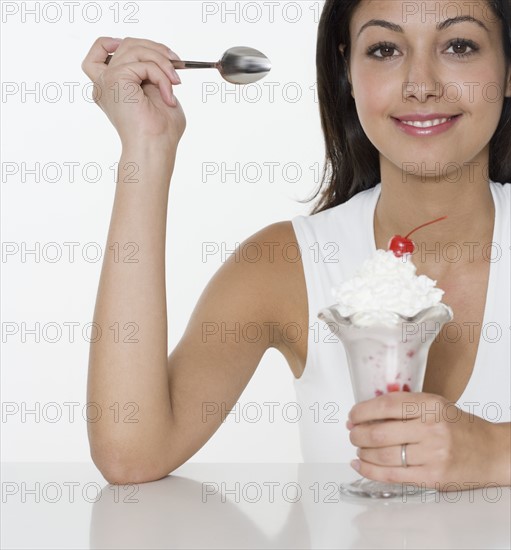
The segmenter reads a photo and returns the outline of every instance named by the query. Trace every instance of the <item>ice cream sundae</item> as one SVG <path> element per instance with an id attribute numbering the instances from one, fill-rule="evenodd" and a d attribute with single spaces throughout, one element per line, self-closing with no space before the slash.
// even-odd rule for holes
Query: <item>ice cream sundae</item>
<path id="1" fill-rule="evenodd" d="M 327 322 L 330 329 L 343 342 L 347 355 L 356 401 L 364 400 L 393 391 L 421 391 L 425 373 L 429 348 L 444 323 L 453 318 L 452 309 L 441 302 L 444 291 L 436 287 L 436 282 L 425 275 L 417 276 L 411 255 L 415 245 L 406 237 L 395 236 L 388 245 L 408 241 L 405 252 L 399 246 L 394 250 L 377 250 L 373 256 L 364 262 L 353 278 L 345 281 L 331 290 L 336 304 L 320 311 L 318 317 Z"/>

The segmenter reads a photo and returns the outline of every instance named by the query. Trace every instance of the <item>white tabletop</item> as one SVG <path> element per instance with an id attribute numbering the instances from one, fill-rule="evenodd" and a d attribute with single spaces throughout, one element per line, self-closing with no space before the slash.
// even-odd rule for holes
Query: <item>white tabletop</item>
<path id="1" fill-rule="evenodd" d="M 337 489 L 339 483 L 356 479 L 356 473 L 347 464 L 233 464 L 187 463 L 163 480 L 126 487 L 108 485 L 92 464 L 78 463 L 3 463 L 2 468 L 2 548 L 10 549 L 133 548 L 359 548 L 426 549 L 474 548 L 499 549 L 510 548 L 511 488 L 490 488 L 438 494 L 432 499 L 385 500 L 349 499 L 341 497 Z"/>

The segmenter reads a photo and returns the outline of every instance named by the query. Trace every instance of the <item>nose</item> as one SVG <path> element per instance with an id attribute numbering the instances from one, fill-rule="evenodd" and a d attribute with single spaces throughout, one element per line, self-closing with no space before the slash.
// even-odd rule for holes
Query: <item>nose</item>
<path id="1" fill-rule="evenodd" d="M 420 53 L 410 58 L 408 62 L 404 64 L 405 70 L 405 77 L 403 81 L 403 101 L 411 97 L 416 97 L 420 102 L 424 102 L 431 96 L 438 98 L 442 95 L 444 87 L 438 76 L 438 71 L 434 68 L 435 61 L 429 56 Z"/>

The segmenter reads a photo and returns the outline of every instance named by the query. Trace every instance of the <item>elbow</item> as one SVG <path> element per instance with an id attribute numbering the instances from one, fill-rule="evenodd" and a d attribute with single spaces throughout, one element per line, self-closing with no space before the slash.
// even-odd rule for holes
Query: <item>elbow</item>
<path id="1" fill-rule="evenodd" d="M 124 452 L 126 453 L 109 452 L 100 454 L 94 452 L 91 448 L 91 455 L 93 462 L 107 482 L 111 484 L 124 485 L 145 483 L 155 481 L 163 478 L 170 474 L 176 467 L 167 462 L 159 460 L 155 461 L 142 457 L 136 458 L 133 453 Z"/>
<path id="2" fill-rule="evenodd" d="M 109 484 L 116 485 L 128 485 L 145 483 L 161 479 L 167 476 L 169 472 L 166 473 L 147 470 L 141 467 L 132 465 L 105 464 L 101 466 L 97 465 L 102 475 Z"/>

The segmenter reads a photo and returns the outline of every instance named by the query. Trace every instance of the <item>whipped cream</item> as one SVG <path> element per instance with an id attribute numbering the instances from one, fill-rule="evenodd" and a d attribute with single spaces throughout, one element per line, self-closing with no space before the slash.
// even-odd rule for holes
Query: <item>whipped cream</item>
<path id="1" fill-rule="evenodd" d="M 333 288 L 332 293 L 337 301 L 339 313 L 346 317 L 356 314 L 353 323 L 366 325 L 376 321 L 392 324 L 399 320 L 395 314 L 407 317 L 412 317 L 425 308 L 432 307 L 441 301 L 444 291 L 436 287 L 436 282 L 425 275 L 416 276 L 416 267 L 413 263 L 409 253 L 397 258 L 393 252 L 378 249 L 372 258 L 367 259 L 356 273 L 354 277 Z"/>

